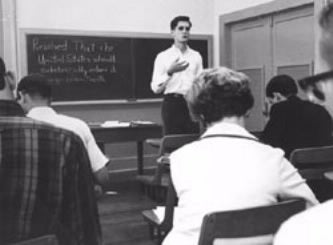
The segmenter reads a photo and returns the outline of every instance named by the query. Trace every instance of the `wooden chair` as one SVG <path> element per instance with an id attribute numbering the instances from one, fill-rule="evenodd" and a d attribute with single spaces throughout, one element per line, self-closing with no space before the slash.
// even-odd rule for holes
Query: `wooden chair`
<path id="1" fill-rule="evenodd" d="M 146 222 L 148 223 L 150 236 L 153 239 L 157 239 L 157 244 L 161 244 L 164 238 L 168 233 L 171 229 L 173 224 L 173 220 L 174 208 L 177 204 L 178 200 L 172 181 L 170 180 L 168 188 L 167 196 L 165 206 L 164 220 L 160 220 L 154 212 L 153 210 L 146 210 L 142 212 L 143 217 Z"/>
<path id="2" fill-rule="evenodd" d="M 199 245 L 212 245 L 215 239 L 219 238 L 223 239 L 238 238 L 253 238 L 261 236 L 274 235 L 277 231 L 281 224 L 283 222 L 291 216 L 305 209 L 305 201 L 300 199 L 295 200 L 290 200 L 271 205 L 238 210 L 215 212 L 205 215 L 200 232 Z M 270 244 L 273 237 L 271 236 L 268 242 Z M 259 242 L 254 242 L 253 244 L 259 244 Z"/>
<path id="3" fill-rule="evenodd" d="M 156 201 L 160 203 L 165 201 L 166 192 L 170 181 L 169 170 L 169 161 L 168 157 L 171 152 L 179 148 L 184 145 L 193 141 L 199 138 L 199 134 L 177 134 L 175 135 L 167 135 L 163 137 L 160 143 L 159 153 L 159 157 L 157 161 L 157 165 L 154 174 L 150 175 L 138 175 L 137 180 L 143 184 L 144 192 L 151 198 Z"/>
<path id="4" fill-rule="evenodd" d="M 290 158 L 291 163 L 297 168 L 302 176 L 307 182 L 316 195 L 319 201 L 322 202 L 331 198 L 333 198 L 333 183 L 325 178 L 324 173 L 326 172 L 333 171 L 333 146 L 324 146 L 322 147 L 314 147 L 308 148 L 296 149 L 291 153 Z"/>
<path id="5" fill-rule="evenodd" d="M 28 240 L 22 241 L 15 243 L 9 244 L 12 245 L 57 245 L 59 244 L 57 239 L 55 235 L 46 235 L 39 237 L 30 239 Z"/>

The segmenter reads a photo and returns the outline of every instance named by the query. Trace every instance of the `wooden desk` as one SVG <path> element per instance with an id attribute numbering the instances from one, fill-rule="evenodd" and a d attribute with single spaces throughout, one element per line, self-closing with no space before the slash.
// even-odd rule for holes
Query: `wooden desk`
<path id="1" fill-rule="evenodd" d="M 135 141 L 137 144 L 137 160 L 138 174 L 143 174 L 143 143 L 146 139 L 151 138 L 158 138 L 162 137 L 162 129 L 161 125 L 155 124 L 150 125 L 146 125 L 123 127 L 102 127 L 98 125 L 90 125 L 91 130 L 95 138 L 97 143 L 103 147 L 105 144 L 110 143 L 128 142 Z"/>

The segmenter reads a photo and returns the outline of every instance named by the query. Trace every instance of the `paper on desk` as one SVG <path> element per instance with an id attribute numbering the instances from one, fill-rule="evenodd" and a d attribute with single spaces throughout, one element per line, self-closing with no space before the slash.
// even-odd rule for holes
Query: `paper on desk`
<path id="1" fill-rule="evenodd" d="M 160 223 L 161 222 L 164 220 L 165 214 L 165 206 L 157 206 L 156 208 L 152 210 L 157 217 Z M 174 207 L 174 217 L 177 212 L 177 207 Z"/>
<path id="2" fill-rule="evenodd" d="M 146 121 L 137 120 L 130 122 L 133 124 L 144 125 L 148 125 L 155 124 L 155 123 L 151 121 Z"/>
<path id="3" fill-rule="evenodd" d="M 130 126 L 130 122 L 126 122 L 114 121 L 105 121 L 102 125 L 101 123 L 101 127 L 128 127 Z"/>
<path id="4" fill-rule="evenodd" d="M 160 223 L 161 222 L 164 220 L 165 212 L 165 206 L 158 206 L 154 209 L 153 210 L 154 214 L 156 215 Z"/>

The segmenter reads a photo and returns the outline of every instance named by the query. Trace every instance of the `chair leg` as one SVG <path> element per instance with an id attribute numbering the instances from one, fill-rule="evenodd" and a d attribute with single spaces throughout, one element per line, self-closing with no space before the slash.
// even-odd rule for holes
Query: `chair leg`
<path id="1" fill-rule="evenodd" d="M 163 238 L 162 232 L 159 226 L 157 229 L 157 244 L 160 245 L 161 245 L 164 237 Z"/>
<path id="2" fill-rule="evenodd" d="M 153 240 L 155 236 L 154 235 L 154 230 L 155 230 L 153 226 L 150 224 L 149 224 L 148 228 L 149 226 L 149 236 L 151 240 Z"/>

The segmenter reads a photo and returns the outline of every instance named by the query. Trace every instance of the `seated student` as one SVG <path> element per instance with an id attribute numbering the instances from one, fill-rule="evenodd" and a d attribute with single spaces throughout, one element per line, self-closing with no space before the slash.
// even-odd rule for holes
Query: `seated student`
<path id="1" fill-rule="evenodd" d="M 50 106 L 52 98 L 52 90 L 51 85 L 47 82 L 47 78 L 39 74 L 33 74 L 22 78 L 18 85 L 17 92 L 19 98 L 18 101 L 21 105 L 23 109 L 27 112 L 27 116 L 41 121 L 53 124 L 56 126 L 69 130 L 77 134 L 82 140 L 87 150 L 93 171 L 99 184 L 106 186 L 109 182 L 109 177 L 108 170 L 106 166 L 109 161 L 101 151 L 97 144 L 87 124 L 83 121 L 77 118 L 72 117 L 56 113 Z"/>
<path id="2" fill-rule="evenodd" d="M 317 104 L 307 101 L 301 100 L 297 95 L 298 90 L 295 80 L 287 75 L 277 75 L 270 80 L 266 87 L 266 95 L 271 104 L 272 104 L 268 121 L 264 129 L 261 139 L 264 143 L 270 144 L 271 146 L 278 147 L 284 150 L 287 158 L 294 149 L 299 148 L 328 145 L 332 144 L 332 140 L 331 136 L 332 132 L 332 120 L 330 115 L 325 108 Z"/>
<path id="3" fill-rule="evenodd" d="M 305 245 L 324 245 L 333 244 L 332 227 L 332 221 L 333 217 L 332 213 L 333 207 L 333 200 L 331 200 L 305 211 L 295 215 L 282 224 L 274 239 L 274 245 L 304 244 Z"/>
<path id="4" fill-rule="evenodd" d="M 333 201 L 331 200 L 292 217 L 283 224 L 277 234 L 274 241 L 274 245 L 304 244 L 309 245 L 320 245 L 333 244 L 332 226 L 333 222 Z M 326 104 L 326 105 L 332 116 L 333 114 L 333 31 L 333 3 L 329 3 L 322 10 L 319 16 L 319 21 L 321 33 L 319 41 L 319 54 L 323 62 L 322 73 L 316 74 L 315 76 L 309 77 L 303 80 L 302 87 L 307 90 L 312 90 L 315 97 Z"/>
<path id="5" fill-rule="evenodd" d="M 203 120 L 207 126 L 207 130 L 203 134 L 200 139 L 177 150 L 170 155 L 170 161 L 171 175 L 177 195 L 179 199 L 177 210 L 174 215 L 173 227 L 162 244 L 167 245 L 175 244 L 190 245 L 198 244 L 199 233 L 204 215 L 210 212 L 239 209 L 276 203 L 278 199 L 305 198 L 308 207 L 318 203 L 314 195 L 297 171 L 284 156 L 283 151 L 261 143 L 244 128 L 244 118 L 255 102 L 251 91 L 248 77 L 241 73 L 222 67 L 217 69 L 209 69 L 203 72 L 195 82 L 187 96 L 191 113 L 195 118 Z"/>
<path id="6" fill-rule="evenodd" d="M 0 154 L 0 244 L 4 245 L 48 234 L 56 234 L 60 245 L 101 245 L 101 232 L 96 203 L 93 190 L 93 181 L 90 163 L 85 149 L 79 137 L 72 132 L 49 125 L 24 116 L 24 112 L 20 106 L 15 100 L 13 92 L 16 84 L 12 77 L 7 75 L 4 62 L 0 57 Z"/>

